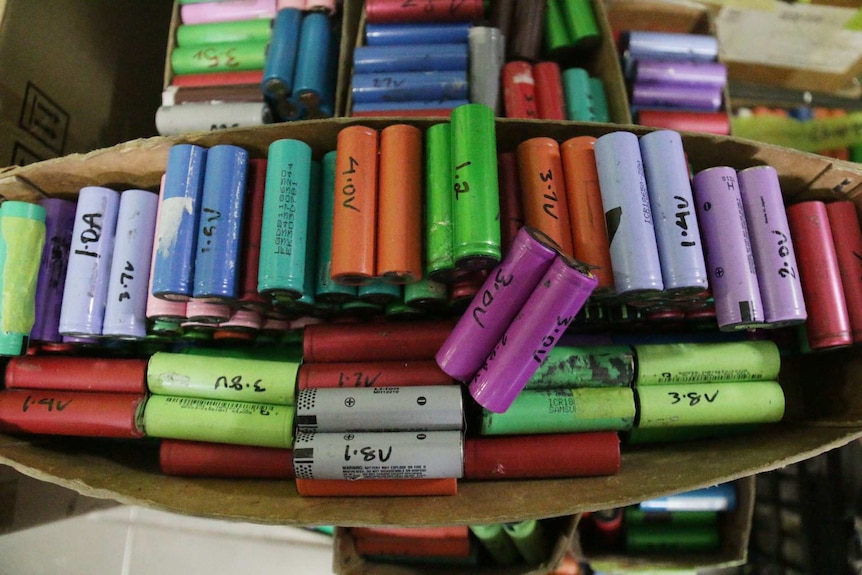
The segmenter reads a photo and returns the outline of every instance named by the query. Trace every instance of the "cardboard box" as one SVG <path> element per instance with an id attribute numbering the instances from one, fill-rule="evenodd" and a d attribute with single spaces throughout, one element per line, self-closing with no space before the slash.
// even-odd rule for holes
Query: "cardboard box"
<path id="1" fill-rule="evenodd" d="M 0 166 L 20 165 L 74 152 L 84 152 L 155 134 L 154 118 L 160 99 L 160 66 L 164 59 L 164 38 L 169 25 L 170 3 L 165 0 L 143 3 L 132 0 L 46 0 L 42 2 L 8 0 L 0 3 Z"/>

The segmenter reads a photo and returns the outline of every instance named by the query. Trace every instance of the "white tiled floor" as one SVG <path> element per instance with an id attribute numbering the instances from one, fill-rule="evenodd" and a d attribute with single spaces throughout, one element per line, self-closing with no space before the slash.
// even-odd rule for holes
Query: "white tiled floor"
<path id="1" fill-rule="evenodd" d="M 259 525 L 189 517 L 134 506 L 118 506 L 0 536 L 0 575 L 197 575 L 266 575 L 273 574 L 332 575 L 332 539 L 327 535 L 295 527 Z"/>

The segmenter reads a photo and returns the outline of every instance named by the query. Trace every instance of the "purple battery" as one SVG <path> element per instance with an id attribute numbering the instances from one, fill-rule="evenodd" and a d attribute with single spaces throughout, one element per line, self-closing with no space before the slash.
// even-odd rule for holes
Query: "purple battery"
<path id="1" fill-rule="evenodd" d="M 558 254 L 486 360 L 469 385 L 469 391 L 475 401 L 488 410 L 497 413 L 505 412 L 525 385 L 566 331 L 597 285 L 598 280 L 585 265 L 563 254 Z"/>
<path id="2" fill-rule="evenodd" d="M 146 317 L 151 320 L 181 321 L 186 319 L 186 303 L 183 301 L 171 301 L 155 297 L 152 293 L 153 273 L 156 258 L 155 241 L 155 236 L 154 234 L 153 244 L 148 248 L 151 254 L 150 265 L 150 271 L 148 281 L 146 309 Z M 161 179 L 159 197 L 159 204 L 156 211 L 155 224 L 155 230 L 159 229 L 163 192 L 166 178 L 164 174 Z"/>
<path id="3" fill-rule="evenodd" d="M 727 69 L 725 64 L 718 62 L 693 62 L 665 60 L 641 59 L 632 63 L 634 68 L 632 81 L 641 84 L 667 84 L 693 86 L 710 86 L 716 88 L 723 88 L 727 82 Z"/>
<path id="4" fill-rule="evenodd" d="M 596 164 L 603 207 L 606 221 L 616 294 L 627 301 L 650 299 L 657 296 L 664 288 L 655 232 L 638 137 L 631 132 L 617 131 L 599 137 L 594 144 Z"/>
<path id="5" fill-rule="evenodd" d="M 765 321 L 773 328 L 804 323 L 807 315 L 796 258 L 777 172 L 772 166 L 756 166 L 739 171 L 737 175 L 749 236 L 752 246 L 759 287 L 763 305 Z"/>
<path id="6" fill-rule="evenodd" d="M 79 191 L 67 270 L 64 286 L 59 327 L 59 332 L 65 336 L 101 336 L 114 245 L 120 193 L 106 187 L 86 186 Z"/>
<path id="7" fill-rule="evenodd" d="M 46 212 L 46 241 L 44 246 L 37 280 L 35 300 L 35 321 L 31 333 L 31 341 L 60 342 L 59 324 L 65 280 L 76 210 L 76 206 L 74 202 L 57 198 L 45 198 L 39 202 Z"/>
<path id="8" fill-rule="evenodd" d="M 632 91 L 632 106 L 641 107 L 652 107 L 652 106 L 701 111 L 717 111 L 721 109 L 723 97 L 721 87 L 709 86 L 689 86 L 670 83 L 638 83 L 633 84 Z"/>
<path id="9" fill-rule="evenodd" d="M 159 195 L 146 190 L 132 189 L 123 192 L 120 197 L 115 243 L 110 272 L 106 306 L 101 335 L 134 339 L 146 337 L 146 309 L 150 267 L 155 229 L 155 221 L 159 203 Z"/>
<path id="10" fill-rule="evenodd" d="M 665 292 L 671 297 L 700 293 L 708 288 L 708 279 L 689 175 L 689 171 L 681 136 L 677 131 L 659 130 L 640 137 L 640 145 L 648 191 Z"/>
<path id="11" fill-rule="evenodd" d="M 483 364 L 508 327 L 550 266 L 557 253 L 554 242 L 542 232 L 525 225 L 517 233 L 508 252 L 499 265 L 490 273 L 453 329 L 436 354 L 435 359 L 442 370 L 456 380 L 465 382 L 470 381 Z"/>
<path id="12" fill-rule="evenodd" d="M 695 202 L 698 218 L 702 228 L 708 272 L 715 305 L 717 323 L 721 331 L 729 331 L 763 327 L 765 320 L 752 248 L 749 237 L 736 171 L 729 167 L 719 166 L 700 171 L 693 178 Z"/>

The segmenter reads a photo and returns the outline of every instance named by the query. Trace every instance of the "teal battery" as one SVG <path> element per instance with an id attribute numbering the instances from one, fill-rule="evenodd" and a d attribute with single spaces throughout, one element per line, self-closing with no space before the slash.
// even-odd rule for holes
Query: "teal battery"
<path id="1" fill-rule="evenodd" d="M 463 100 L 468 98 L 468 76 L 466 70 L 456 71 L 455 70 L 441 71 L 391 72 L 358 74 L 354 73 L 351 82 L 351 94 L 354 103 L 387 102 L 450 100 Z"/>
<path id="2" fill-rule="evenodd" d="M 607 98 L 607 93 L 603 82 L 601 78 L 594 77 L 590 77 L 588 81 L 590 95 L 594 117 L 596 122 L 611 122 L 610 110 Z"/>
<path id="3" fill-rule="evenodd" d="M 332 232 L 335 197 L 335 178 L 336 150 L 324 154 L 322 161 L 322 182 L 319 197 L 319 215 L 317 227 L 317 258 L 315 290 L 315 299 L 320 302 L 333 304 L 342 303 L 355 300 L 357 296 L 357 287 L 340 284 L 333 281 L 331 277 L 332 245 Z"/>
<path id="4" fill-rule="evenodd" d="M 468 70 L 468 44 L 458 43 L 434 44 L 430 43 L 420 44 L 412 43 L 404 45 L 360 46 L 354 48 L 353 63 L 353 73 L 358 74 L 421 71 L 450 70 Z"/>
<path id="5" fill-rule="evenodd" d="M 312 310 L 317 306 L 316 297 L 317 264 L 318 260 L 317 254 L 319 247 L 314 237 L 314 223 L 319 221 L 320 215 L 320 202 L 321 198 L 320 191 L 322 183 L 322 167 L 320 162 L 312 160 L 310 164 L 310 180 L 308 202 L 308 228 L 306 244 L 304 280 L 302 294 L 295 302 L 304 308 Z M 321 12 L 316 14 L 323 15 Z"/>
<path id="6" fill-rule="evenodd" d="M 224 144 L 211 147 L 208 151 L 202 191 L 194 268 L 194 298 L 214 302 L 234 302 L 238 297 L 240 261 L 240 247 L 248 167 L 248 151 L 238 146 Z"/>
<path id="7" fill-rule="evenodd" d="M 584 68 L 571 67 L 563 70 L 562 75 L 563 88 L 567 119 L 572 121 L 593 122 L 599 121 L 595 113 L 589 75 Z"/>
<path id="8" fill-rule="evenodd" d="M 263 75 L 261 87 L 263 94 L 277 101 L 283 101 L 293 93 L 293 83 L 299 47 L 302 18 L 302 12 L 294 8 L 279 9 L 273 22 L 271 36 L 265 52 Z"/>
<path id="9" fill-rule="evenodd" d="M 164 186 L 160 207 L 160 218 L 155 240 L 155 256 L 153 266 L 152 293 L 155 297 L 172 301 L 188 301 L 193 295 L 194 267 L 200 209 L 207 155 L 207 148 L 192 144 L 175 144 L 169 149 Z"/>
<path id="10" fill-rule="evenodd" d="M 359 300 L 368 303 L 385 306 L 399 301 L 403 301 L 403 293 L 402 286 L 385 280 L 381 278 L 374 278 L 369 282 L 357 287 L 357 296 Z"/>
<path id="11" fill-rule="evenodd" d="M 305 275 L 311 176 L 311 148 L 304 142 L 293 139 L 281 139 L 271 143 L 268 152 L 267 172 L 265 189 L 258 283 L 258 291 L 267 297 L 298 299 L 302 297 L 305 286 Z"/>
<path id="12" fill-rule="evenodd" d="M 326 97 L 330 91 L 327 86 L 332 59 L 338 57 L 334 52 L 329 18 L 324 12 L 311 12 L 305 14 L 302 19 L 295 73 L 293 81 L 293 96 L 300 102 L 306 116 L 317 118 L 329 115 L 323 110 Z"/>
<path id="13" fill-rule="evenodd" d="M 550 389 L 557 388 L 630 386 L 634 380 L 636 368 L 634 351 L 630 346 L 622 345 L 573 346 L 558 345 L 551 349 L 543 362 L 527 383 L 524 389 Z"/>

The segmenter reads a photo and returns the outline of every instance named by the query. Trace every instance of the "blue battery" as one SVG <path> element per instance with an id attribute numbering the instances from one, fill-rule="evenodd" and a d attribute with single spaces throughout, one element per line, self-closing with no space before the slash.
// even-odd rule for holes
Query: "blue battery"
<path id="1" fill-rule="evenodd" d="M 409 110 L 418 110 L 453 109 L 459 106 L 470 103 L 467 99 L 459 99 L 457 100 L 410 101 L 400 102 L 380 102 L 354 103 L 352 110 L 357 113 L 362 112 L 375 112 L 386 111 Z"/>
<path id="2" fill-rule="evenodd" d="M 292 94 L 294 76 L 300 39 L 302 16 L 302 12 L 294 8 L 283 8 L 278 11 L 273 22 L 272 32 L 265 56 L 262 83 L 263 94 L 276 100 L 284 100 Z"/>
<path id="3" fill-rule="evenodd" d="M 194 271 L 194 298 L 210 301 L 230 302 L 238 298 L 238 289 L 243 211 L 248 167 L 248 151 L 233 145 L 215 145 L 208 150 L 200 208 Z"/>
<path id="4" fill-rule="evenodd" d="M 664 288 L 669 296 L 700 293 L 708 288 L 708 279 L 688 167 L 681 136 L 678 132 L 670 130 L 659 130 L 640 137 L 640 146 L 660 261 Z"/>
<path id="5" fill-rule="evenodd" d="M 629 57 L 635 59 L 655 59 L 695 61 L 715 61 L 718 56 L 718 41 L 715 36 L 698 34 L 644 31 L 629 31 L 624 41 Z"/>
<path id="6" fill-rule="evenodd" d="M 429 72 L 410 72 L 367 74 L 353 74 L 351 88 L 353 101 L 358 103 L 424 100 L 451 100 L 468 98 L 467 71 L 431 71 Z"/>
<path id="7" fill-rule="evenodd" d="M 649 197 L 644 172 L 638 137 L 631 132 L 617 131 L 599 137 L 595 143 L 595 156 L 601 194 L 610 245 L 610 252 L 616 293 L 626 301 L 634 301 L 654 298 L 663 288 L 661 269 Z"/>
<path id="8" fill-rule="evenodd" d="M 304 15 L 302 21 L 293 90 L 296 98 L 302 103 L 306 115 L 313 117 L 321 117 L 320 108 L 326 89 L 330 64 L 333 55 L 330 50 L 332 46 L 329 17 L 324 12 L 311 12 Z"/>
<path id="9" fill-rule="evenodd" d="M 368 23 L 365 27 L 365 43 L 370 46 L 377 45 L 441 44 L 456 43 L 468 44 L 469 31 L 471 26 L 470 22 L 446 23 L 436 23 L 376 24 Z"/>
<path id="10" fill-rule="evenodd" d="M 130 339 L 146 338 L 147 319 L 146 310 L 152 250 L 159 199 L 159 195 L 146 190 L 130 189 L 120 194 L 115 240 L 110 272 L 106 306 L 101 335 Z"/>
<path id="11" fill-rule="evenodd" d="M 736 490 L 733 484 L 723 483 L 717 485 L 643 501 L 638 506 L 643 511 L 731 511 L 735 509 L 737 500 Z"/>
<path id="12" fill-rule="evenodd" d="M 192 144 L 175 144 L 169 150 L 160 210 L 161 214 L 155 240 L 156 253 L 153 268 L 152 295 L 159 298 L 174 301 L 187 301 L 193 294 L 194 268 L 200 209 L 207 155 L 207 148 Z"/>
<path id="13" fill-rule="evenodd" d="M 258 292 L 274 298 L 300 299 L 305 285 L 305 265 L 307 242 L 311 168 L 311 148 L 304 142 L 293 139 L 282 139 L 271 142 L 268 153 L 267 172 L 265 188 L 258 282 Z"/>
<path id="14" fill-rule="evenodd" d="M 369 73 L 419 71 L 452 70 L 468 70 L 468 45 L 461 43 L 450 43 L 448 44 L 418 44 L 400 45 L 358 46 L 354 50 L 353 72 L 363 74 Z"/>
<path id="15" fill-rule="evenodd" d="M 317 227 L 317 260 L 315 293 L 317 302 L 340 303 L 355 300 L 357 295 L 356 287 L 336 283 L 331 278 L 332 240 L 332 231 L 335 196 L 335 181 L 336 151 L 332 150 L 323 156 L 321 169 L 322 175 L 322 181 L 320 195 L 319 217 Z"/>

